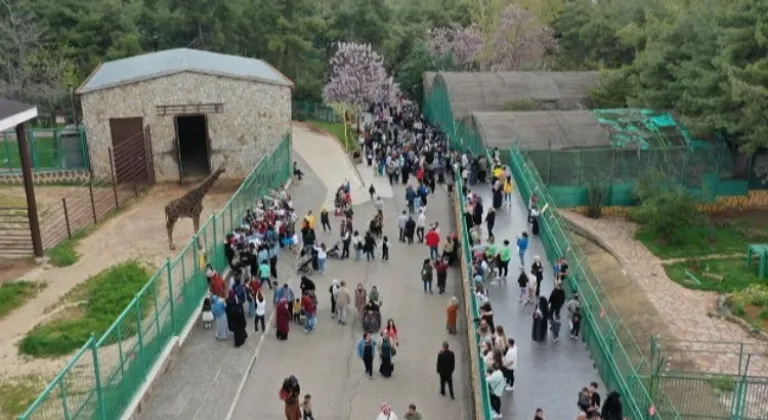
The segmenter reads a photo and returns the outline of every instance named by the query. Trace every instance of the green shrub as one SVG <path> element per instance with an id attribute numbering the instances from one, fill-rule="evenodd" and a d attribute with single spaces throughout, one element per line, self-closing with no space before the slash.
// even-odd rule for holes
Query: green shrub
<path id="1" fill-rule="evenodd" d="M 136 261 L 128 261 L 112 267 L 91 277 L 69 293 L 83 298 L 83 302 L 77 305 L 82 313 L 69 319 L 61 319 L 38 325 L 23 338 L 18 348 L 21 353 L 37 357 L 54 357 L 68 354 L 82 346 L 92 334 L 100 336 L 107 330 L 133 299 L 138 291 L 147 283 L 150 273 Z M 65 296 L 64 301 L 72 300 Z"/>
<path id="2" fill-rule="evenodd" d="M 74 237 L 71 239 L 66 239 L 47 251 L 46 255 L 47 255 L 51 264 L 57 267 L 64 267 L 72 265 L 79 261 L 80 256 L 75 249 L 79 240 Z"/>
<path id="3" fill-rule="evenodd" d="M 674 186 L 666 177 L 657 173 L 653 173 L 645 177 L 638 182 L 635 193 L 640 205 L 630 212 L 631 219 L 641 225 L 641 231 L 654 237 L 657 241 L 667 244 L 679 244 L 684 242 L 688 239 L 686 233 L 692 228 L 703 225 L 704 215 L 699 211 L 693 198 L 686 194 L 683 188 Z"/>
<path id="4" fill-rule="evenodd" d="M 6 282 L 0 285 L 0 319 L 6 316 L 13 310 L 24 305 L 29 300 L 36 296 L 40 291 L 46 287 L 46 283 L 42 282 L 33 282 L 21 280 L 21 281 Z"/>

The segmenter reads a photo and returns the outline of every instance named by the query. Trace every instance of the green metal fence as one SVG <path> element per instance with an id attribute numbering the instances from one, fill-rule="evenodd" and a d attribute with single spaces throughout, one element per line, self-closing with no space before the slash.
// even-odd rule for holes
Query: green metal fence
<path id="1" fill-rule="evenodd" d="M 62 419 L 114 420 L 120 417 L 134 397 L 171 338 L 179 334 L 199 306 L 207 288 L 204 266 L 207 262 L 220 271 L 226 270 L 227 263 L 221 244 L 226 235 L 239 225 L 244 212 L 269 191 L 283 184 L 291 175 L 291 136 L 286 134 L 276 149 L 256 166 L 223 208 L 209 218 L 175 259 L 160 267 L 103 336 L 98 339 L 92 338 L 87 342 L 19 419 L 57 420 Z"/>
<path id="2" fill-rule="evenodd" d="M 67 170 L 89 169 L 89 161 L 86 136 L 84 126 L 74 127 L 28 128 L 27 137 L 31 162 L 33 171 Z M 0 133 L 0 172 L 21 172 L 19 150 L 15 130 L 8 130 Z"/>
<path id="3" fill-rule="evenodd" d="M 607 388 L 621 392 L 626 414 L 633 419 L 681 419 L 680 415 L 666 396 L 657 388 L 652 394 L 647 382 L 651 367 L 602 286 L 601 282 L 585 263 L 585 255 L 571 240 L 552 198 L 531 161 L 513 146 L 509 156 L 510 165 L 521 195 L 526 203 L 532 194 L 538 195 L 542 208 L 540 219 L 540 237 L 549 258 L 565 257 L 571 265 L 568 293 L 579 292 L 584 318 L 583 336 L 596 366 Z"/>
<path id="4" fill-rule="evenodd" d="M 493 418 L 490 403 L 489 391 L 485 376 L 486 365 L 482 355 L 478 354 L 477 360 L 471 362 L 478 365 L 480 389 L 473 391 L 480 395 L 481 411 L 483 418 L 477 420 L 490 420 Z M 465 261 L 468 272 L 463 274 L 472 281 L 472 273 L 473 261 L 471 251 L 472 247 L 469 241 L 469 234 L 466 220 L 462 216 L 460 237 L 462 257 Z M 479 319 L 479 309 L 477 300 L 474 295 L 474 290 L 470 289 L 470 295 L 467 299 L 471 302 L 469 307 L 471 319 L 467 321 L 470 326 L 474 319 Z M 460 174 L 456 172 L 455 177 L 456 195 L 457 204 L 463 209 L 463 194 L 464 186 Z M 474 340 L 468 344 L 479 349 L 480 341 L 480 335 L 474 325 Z"/>
<path id="5" fill-rule="evenodd" d="M 340 115 L 339 115 L 330 107 L 322 103 L 294 101 L 292 104 L 292 118 L 297 121 L 314 120 L 323 121 L 333 123 L 342 123 L 343 121 Z"/>
<path id="6" fill-rule="evenodd" d="M 660 390 L 671 399 L 683 417 L 712 420 L 754 420 L 768 418 L 768 344 L 757 341 L 752 343 L 676 340 L 651 337 L 649 360 L 654 368 L 650 379 L 651 389 Z M 696 361 L 706 361 L 705 367 Z M 715 359 L 716 363 L 709 363 Z"/>

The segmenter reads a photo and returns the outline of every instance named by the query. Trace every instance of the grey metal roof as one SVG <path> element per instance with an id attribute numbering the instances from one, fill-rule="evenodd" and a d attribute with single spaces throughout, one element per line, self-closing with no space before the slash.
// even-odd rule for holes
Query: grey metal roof
<path id="1" fill-rule="evenodd" d="M 476 111 L 507 111 L 504 106 L 510 101 L 531 100 L 538 102 L 550 103 L 552 108 L 559 110 L 572 110 L 581 109 L 580 101 L 586 99 L 590 90 L 598 86 L 599 73 L 591 70 L 586 72 L 439 72 L 433 81 L 433 85 L 441 81 L 448 89 L 453 115 L 457 119 Z"/>
<path id="2" fill-rule="evenodd" d="M 471 123 L 481 135 L 484 143 L 488 146 L 501 147 L 508 147 L 516 140 L 522 150 L 564 150 L 576 148 L 610 147 L 610 130 L 606 127 L 601 125 L 590 111 L 518 111 L 516 112 L 474 112 L 463 119 L 462 124 Z"/>
<path id="3" fill-rule="evenodd" d="M 175 74 L 183 72 L 193 72 L 211 75 L 250 80 L 258 82 L 289 86 L 293 86 L 293 82 L 263 60 L 184 48 L 180 48 L 145 54 L 104 63 L 96 69 L 77 91 L 81 94 Z"/>

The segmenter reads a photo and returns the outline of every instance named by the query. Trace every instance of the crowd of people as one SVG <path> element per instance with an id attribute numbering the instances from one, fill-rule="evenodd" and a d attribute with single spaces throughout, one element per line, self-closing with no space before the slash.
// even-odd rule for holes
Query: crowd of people
<path id="1" fill-rule="evenodd" d="M 458 260 L 459 241 L 455 233 L 443 234 L 439 222 L 429 220 L 428 206 L 439 183 L 453 194 L 455 174 L 460 174 L 465 188 L 460 192 L 471 244 L 472 272 L 480 313 L 478 324 L 481 351 L 487 367 L 486 378 L 495 419 L 502 417 L 501 395 L 514 390 L 518 355 L 514 337 L 507 337 L 503 326 L 495 324 L 487 285 L 505 281 L 517 266 L 520 303 L 534 305 L 531 336 L 534 341 L 559 340 L 561 313 L 565 307 L 570 339 L 579 338 L 582 308 L 576 293 L 566 303 L 563 285 L 568 275 L 568 262 L 561 258 L 553 266 L 556 282 L 548 298 L 541 294 L 545 267 L 539 256 L 528 257 L 531 240 L 538 235 L 540 211 L 535 194 L 528 203 L 528 228 L 515 238 L 495 239 L 496 212 L 512 205 L 513 181 L 509 169 L 501 164 L 497 150 L 491 159 L 451 150 L 441 132 L 427 124 L 412 105 L 402 104 L 396 107 L 376 106 L 371 109 L 374 120 L 360 131 L 360 149 L 355 157 L 393 185 L 403 184 L 406 207 L 397 216 L 398 243 L 425 247 L 424 259 L 418 268 L 425 294 L 446 294 L 448 269 Z M 314 276 L 322 276 L 329 271 L 329 260 L 389 261 L 391 242 L 385 232 L 384 203 L 373 184 L 367 189 L 376 212 L 371 219 L 360 223 L 352 205 L 352 187 L 347 180 L 336 191 L 332 215 L 325 206 L 319 210 L 320 227 L 325 237 L 338 235 L 330 248 L 319 238 L 313 211 L 298 217 L 289 193 L 283 189 L 275 191 L 248 211 L 241 224 L 228 236 L 224 246 L 230 275 L 226 281 L 210 264 L 207 269 L 210 291 L 204 302 L 202 319 L 206 329 L 215 326 L 216 340 L 233 339 L 237 348 L 247 341 L 247 318 L 253 318 L 255 332 L 266 331 L 267 300 L 264 287 L 271 289 L 276 339 L 287 340 L 293 324 L 301 327 L 308 335 L 317 327 L 318 296 Z M 400 344 L 395 319 L 382 320 L 383 300 L 375 284 L 368 291 L 364 284 L 348 285 L 345 280 L 332 279 L 327 290 L 332 319 L 340 325 L 346 325 L 355 313 L 364 331 L 354 348 L 368 378 L 373 378 L 377 358 L 379 376 L 389 379 L 395 372 L 395 361 Z M 280 393 L 287 420 L 313 419 L 310 394 L 300 397 L 298 379 L 291 375 L 284 383 Z M 436 370 L 440 380 L 440 393 L 454 399 L 453 376 L 456 360 L 446 341 L 437 354 Z M 301 281 L 298 293 L 278 279 L 278 258 L 294 258 Z M 595 419 L 602 404 L 595 385 L 586 388 L 591 402 L 586 407 L 579 393 L 579 418 Z M 611 393 L 602 406 L 603 420 L 621 419 L 619 394 Z M 459 298 L 451 297 L 446 308 L 446 333 L 456 334 L 459 309 Z M 486 203 L 467 186 L 488 181 L 492 186 L 492 203 Z M 379 420 L 394 420 L 398 418 L 389 402 L 381 405 Z M 407 420 L 423 418 L 412 403 L 403 416 Z M 294 175 L 300 178 L 304 174 L 294 163 Z M 535 419 L 544 419 L 544 410 L 536 411 Z"/>
<path id="2" fill-rule="evenodd" d="M 552 266 L 554 285 L 549 297 L 542 295 L 542 283 L 545 269 L 540 256 L 536 255 L 529 261 L 527 257 L 531 239 L 538 236 L 540 211 L 537 195 L 533 194 L 528 202 L 527 229 L 514 238 L 497 239 L 494 233 L 496 212 L 511 206 L 512 194 L 514 187 L 509 168 L 501 164 L 498 151 L 494 150 L 490 164 L 483 155 L 474 158 L 464 155 L 459 162 L 461 174 L 465 187 L 462 192 L 464 218 L 470 237 L 472 264 L 472 273 L 479 310 L 478 329 L 480 352 L 485 362 L 486 378 L 493 418 L 502 418 L 502 397 L 505 393 L 514 391 L 518 356 L 517 346 L 514 338 L 507 336 L 503 326 L 494 323 L 494 313 L 488 294 L 488 285 L 507 281 L 511 264 L 517 263 L 517 282 L 520 290 L 519 302 L 524 305 L 533 304 L 531 338 L 535 342 L 546 342 L 550 333 L 553 342 L 559 341 L 562 324 L 562 308 L 566 309 L 569 337 L 574 340 L 578 338 L 581 330 L 582 310 L 578 293 L 573 293 L 566 303 L 566 294 L 563 288 L 569 275 L 567 259 L 560 257 Z M 623 420 L 620 397 L 617 392 L 611 392 L 602 407 L 596 383 L 592 383 L 579 394 L 577 419 Z M 492 198 L 490 203 L 484 203 L 481 196 L 472 192 L 468 185 L 491 182 Z M 544 419 L 544 409 L 537 409 L 534 419 Z M 584 394 L 590 399 L 585 404 Z"/>

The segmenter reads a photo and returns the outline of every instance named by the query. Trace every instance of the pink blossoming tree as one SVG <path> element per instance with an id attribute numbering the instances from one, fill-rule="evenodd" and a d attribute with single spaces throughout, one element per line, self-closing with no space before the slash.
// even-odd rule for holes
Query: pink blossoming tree
<path id="1" fill-rule="evenodd" d="M 339 42 L 335 53 L 330 60 L 330 76 L 323 90 L 323 98 L 326 103 L 333 104 L 340 104 L 344 108 L 354 110 L 357 115 L 371 104 L 392 101 L 398 93 L 397 86 L 392 77 L 388 75 L 384 65 L 384 59 L 368 44 L 362 44 L 347 42 Z"/>
<path id="2" fill-rule="evenodd" d="M 436 28 L 430 31 L 428 44 L 432 54 L 436 57 L 450 56 L 452 64 L 463 69 L 468 70 L 473 67 L 477 55 L 483 48 L 484 44 L 483 35 L 477 26 L 473 25 L 467 27 L 463 27 L 455 23 L 448 27 Z"/>

